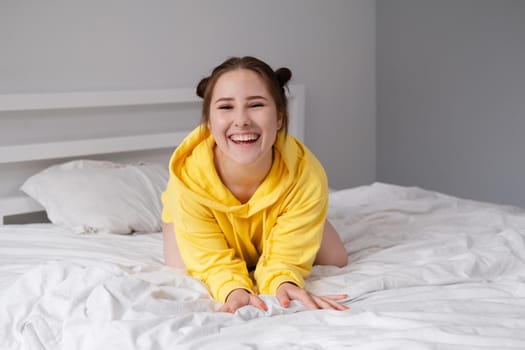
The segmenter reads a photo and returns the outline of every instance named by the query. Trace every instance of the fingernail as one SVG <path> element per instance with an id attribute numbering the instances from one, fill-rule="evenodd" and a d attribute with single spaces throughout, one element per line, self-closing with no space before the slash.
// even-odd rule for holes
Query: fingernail
<path id="1" fill-rule="evenodd" d="M 229 313 L 233 314 L 234 312 L 234 310 L 230 308 L 228 311 Z"/>
<path id="2" fill-rule="evenodd" d="M 349 310 L 349 307 L 345 305 L 343 305 L 343 309 L 345 310 Z"/>
<path id="3" fill-rule="evenodd" d="M 260 308 L 264 311 L 266 311 L 264 312 L 268 311 L 268 307 L 267 306 L 263 304 Z"/>
<path id="4" fill-rule="evenodd" d="M 285 300 L 283 301 L 282 302 L 282 306 L 287 307 L 289 306 L 290 302 L 289 300 Z"/>

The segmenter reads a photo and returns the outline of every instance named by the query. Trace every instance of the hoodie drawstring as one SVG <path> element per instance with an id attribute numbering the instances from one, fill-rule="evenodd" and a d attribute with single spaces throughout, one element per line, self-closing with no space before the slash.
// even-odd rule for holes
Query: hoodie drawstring
<path id="1" fill-rule="evenodd" d="M 267 251 L 269 243 L 267 240 L 268 240 L 268 235 L 266 230 L 267 218 L 267 211 L 263 210 L 262 232 L 262 244 L 263 248 L 261 254 L 262 254 L 260 258 L 258 259 L 262 259 L 262 265 L 264 266 L 266 265 L 266 261 Z"/>
<path id="2" fill-rule="evenodd" d="M 239 237 L 239 229 L 233 214 L 231 213 L 227 213 L 228 217 L 233 227 L 233 234 L 235 239 L 236 249 L 239 253 L 240 257 L 244 262 L 245 260 L 245 256 L 244 258 L 243 250 L 240 244 Z"/>

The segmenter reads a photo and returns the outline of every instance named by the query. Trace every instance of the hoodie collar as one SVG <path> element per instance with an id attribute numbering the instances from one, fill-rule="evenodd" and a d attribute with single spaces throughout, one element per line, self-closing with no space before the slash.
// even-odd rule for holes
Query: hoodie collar
<path id="1" fill-rule="evenodd" d="M 177 148 L 170 162 L 170 171 L 178 183 L 178 188 L 186 195 L 208 207 L 237 216 L 246 218 L 274 204 L 289 187 L 294 180 L 295 170 L 297 166 L 298 144 L 292 136 L 286 136 L 283 132 L 279 132 L 274 147 L 274 160 L 270 171 L 250 200 L 243 204 L 236 198 L 222 182 L 214 166 L 214 155 L 213 150 L 215 143 L 213 136 L 206 128 L 199 126 L 189 134 L 186 138 Z"/>

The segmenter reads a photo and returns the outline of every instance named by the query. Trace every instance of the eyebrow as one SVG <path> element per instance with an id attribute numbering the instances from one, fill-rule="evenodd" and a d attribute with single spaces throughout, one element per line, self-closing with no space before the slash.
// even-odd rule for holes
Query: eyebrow
<path id="1" fill-rule="evenodd" d="M 234 98 L 232 97 L 222 97 L 220 98 L 219 98 L 214 102 L 215 104 L 221 102 L 229 102 L 234 100 Z M 253 95 L 255 96 L 251 96 L 247 97 L 247 100 L 251 100 L 262 99 L 267 101 L 268 100 L 266 97 L 259 95 Z"/>

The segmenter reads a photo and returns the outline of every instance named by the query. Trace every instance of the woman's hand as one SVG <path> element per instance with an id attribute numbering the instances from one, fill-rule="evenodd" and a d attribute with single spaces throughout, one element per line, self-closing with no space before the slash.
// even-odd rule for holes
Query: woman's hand
<path id="1" fill-rule="evenodd" d="M 341 311 L 350 309 L 348 307 L 337 302 L 348 297 L 346 294 L 326 296 L 317 296 L 294 284 L 289 282 L 285 282 L 278 287 L 276 292 L 276 296 L 280 303 L 284 307 L 288 307 L 291 300 L 297 300 L 301 302 L 309 309 L 318 309 L 341 310 Z"/>
<path id="2" fill-rule="evenodd" d="M 244 289 L 234 289 L 228 296 L 225 303 L 219 310 L 221 312 L 226 312 L 233 313 L 243 306 L 250 305 L 254 306 L 266 312 L 268 309 L 265 303 L 257 296 L 250 293 Z"/>

